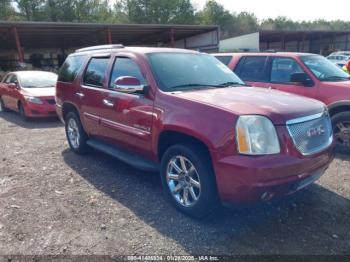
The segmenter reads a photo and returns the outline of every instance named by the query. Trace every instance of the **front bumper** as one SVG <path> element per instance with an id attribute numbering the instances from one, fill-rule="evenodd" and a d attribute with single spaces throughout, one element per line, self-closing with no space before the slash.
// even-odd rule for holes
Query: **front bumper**
<path id="1" fill-rule="evenodd" d="M 55 109 L 55 104 L 51 103 L 51 104 L 46 100 L 52 100 L 55 98 L 46 98 L 48 99 L 42 98 L 43 104 L 36 104 L 28 102 L 25 102 L 24 105 L 24 109 L 27 117 L 33 118 L 50 117 L 57 117 L 56 108 Z"/>
<path id="2" fill-rule="evenodd" d="M 318 154 L 306 157 L 291 155 L 285 155 L 263 156 L 257 157 L 240 155 L 227 157 L 214 161 L 214 167 L 219 195 L 222 201 L 237 204 L 246 204 L 267 201 L 273 198 L 279 197 L 291 194 L 304 188 L 319 178 L 325 171 L 334 158 L 334 147 L 332 144 L 329 148 Z"/>

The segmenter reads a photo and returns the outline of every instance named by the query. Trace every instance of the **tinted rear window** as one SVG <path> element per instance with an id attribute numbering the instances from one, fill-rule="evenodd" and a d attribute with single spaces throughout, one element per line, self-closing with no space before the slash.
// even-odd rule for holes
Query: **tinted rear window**
<path id="1" fill-rule="evenodd" d="M 85 56 L 79 55 L 81 56 L 69 56 L 64 63 L 60 69 L 58 79 L 58 81 L 71 83 L 72 82 L 73 82 L 79 71 L 85 59 Z"/>
<path id="2" fill-rule="evenodd" d="M 232 59 L 232 56 L 215 56 L 218 60 L 222 62 L 223 64 L 228 65 Z"/>
<path id="3" fill-rule="evenodd" d="M 235 71 L 243 80 L 250 81 L 266 81 L 265 66 L 265 64 L 267 57 L 263 56 L 258 56 L 254 57 L 252 56 L 248 56 L 250 57 L 245 57 L 240 60 L 235 70 Z"/>

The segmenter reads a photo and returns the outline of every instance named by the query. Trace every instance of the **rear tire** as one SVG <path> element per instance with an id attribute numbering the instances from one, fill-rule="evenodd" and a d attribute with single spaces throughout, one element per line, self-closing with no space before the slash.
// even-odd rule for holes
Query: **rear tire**
<path id="1" fill-rule="evenodd" d="M 22 120 L 24 121 L 28 121 L 29 119 L 26 115 L 24 108 L 21 102 L 20 104 L 19 102 L 18 107 L 19 113 Z"/>
<path id="2" fill-rule="evenodd" d="M 350 154 L 350 112 L 342 112 L 332 116 L 332 121 L 334 137 L 337 143 L 336 147 L 336 151 L 339 153 Z"/>
<path id="3" fill-rule="evenodd" d="M 76 153 L 79 154 L 83 154 L 87 153 L 88 149 L 88 147 L 87 143 L 88 137 L 85 131 L 84 130 L 79 117 L 75 112 L 70 112 L 66 115 L 65 120 L 65 128 L 67 140 L 71 149 L 72 150 Z"/>
<path id="4" fill-rule="evenodd" d="M 220 206 L 220 202 L 218 197 L 214 173 L 211 164 L 210 158 L 193 145 L 183 145 L 179 144 L 169 147 L 162 157 L 161 164 L 161 177 L 163 189 L 168 200 L 180 211 L 191 217 L 198 218 L 203 218 L 213 214 Z"/>

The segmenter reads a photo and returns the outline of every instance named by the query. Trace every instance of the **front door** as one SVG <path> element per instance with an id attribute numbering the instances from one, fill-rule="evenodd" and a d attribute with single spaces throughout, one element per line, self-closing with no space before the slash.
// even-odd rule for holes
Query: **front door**
<path id="1" fill-rule="evenodd" d="M 151 134 L 152 130 L 153 108 L 153 101 L 147 94 L 141 93 L 124 93 L 121 91 L 114 90 L 114 80 L 123 76 L 131 76 L 137 78 L 142 85 L 146 86 L 147 82 L 141 68 L 134 58 L 124 56 L 122 57 L 115 57 L 113 64 L 107 91 L 104 97 L 104 110 L 102 110 L 101 125 L 103 129 L 104 135 L 109 141 L 126 149 L 132 152 L 136 152 L 147 157 L 150 151 L 152 143 Z"/>
<path id="2" fill-rule="evenodd" d="M 269 72 L 269 83 L 267 87 L 271 87 L 273 89 L 278 89 L 278 90 L 296 94 L 313 98 L 315 95 L 316 88 L 312 86 L 305 86 L 291 82 L 291 78 L 292 74 L 299 73 L 307 73 L 303 69 L 298 63 L 297 61 L 292 58 L 284 57 L 271 57 L 268 64 Z"/>
<path id="3" fill-rule="evenodd" d="M 4 82 L 4 85 L 6 89 L 4 94 L 2 98 L 4 103 L 6 107 L 12 110 L 17 110 L 17 106 L 16 99 L 17 95 L 15 94 L 18 93 L 18 89 L 15 87 L 18 85 L 18 81 L 16 75 L 12 74 L 11 74 L 7 76 Z"/>

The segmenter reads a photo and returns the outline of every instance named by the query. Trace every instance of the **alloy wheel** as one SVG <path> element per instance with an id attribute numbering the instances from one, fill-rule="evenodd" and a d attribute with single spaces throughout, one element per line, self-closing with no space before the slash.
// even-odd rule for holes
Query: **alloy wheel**
<path id="1" fill-rule="evenodd" d="M 200 198 L 201 190 L 201 185 L 198 173 L 195 167 L 190 160 L 183 156 L 177 155 L 170 159 L 167 166 L 167 172 L 166 177 L 168 186 L 172 196 L 178 203 L 185 207 L 189 207 L 195 205 Z"/>
<path id="2" fill-rule="evenodd" d="M 75 149 L 79 148 L 80 142 L 80 135 L 78 125 L 75 119 L 71 118 L 70 118 L 68 122 L 68 124 L 67 131 L 69 140 L 74 149 Z"/>
<path id="3" fill-rule="evenodd" d="M 342 121 L 344 122 L 339 122 L 335 125 L 334 130 L 334 136 L 338 144 L 339 144 L 348 148 L 350 148 L 350 121 Z"/>

